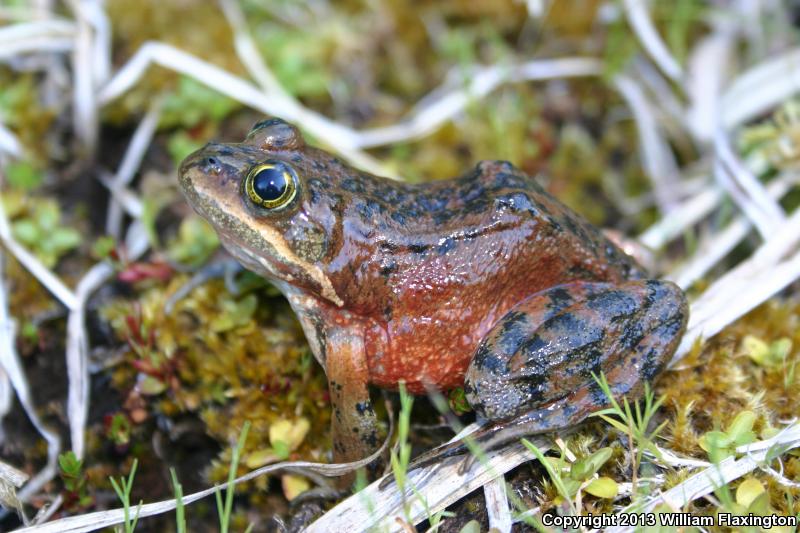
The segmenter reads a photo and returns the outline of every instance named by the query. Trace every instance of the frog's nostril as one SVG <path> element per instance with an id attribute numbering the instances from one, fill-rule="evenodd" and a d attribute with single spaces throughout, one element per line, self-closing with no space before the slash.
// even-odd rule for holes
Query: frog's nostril
<path id="1" fill-rule="evenodd" d="M 218 166 L 219 164 L 219 162 L 217 158 L 213 157 L 208 157 L 206 161 L 206 164 L 209 166 Z"/>

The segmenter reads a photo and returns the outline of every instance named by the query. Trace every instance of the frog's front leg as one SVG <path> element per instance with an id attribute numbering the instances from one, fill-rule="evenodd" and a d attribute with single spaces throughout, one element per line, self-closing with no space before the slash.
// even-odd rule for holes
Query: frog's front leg
<path id="1" fill-rule="evenodd" d="M 644 382 L 652 381 L 676 350 L 688 318 L 688 306 L 682 290 L 669 281 L 639 280 L 620 284 L 579 282 L 553 287 L 528 298 L 506 314 L 481 343 L 469 367 L 465 382 L 466 398 L 479 414 L 495 422 L 488 434 L 481 435 L 480 442 L 489 447 L 527 435 L 553 431 L 577 424 L 593 412 L 607 406 L 608 401 L 592 375 L 604 374 L 615 397 L 635 398 L 641 395 Z"/>
<path id="2" fill-rule="evenodd" d="M 373 453 L 380 445 L 377 429 L 377 419 L 369 396 L 368 383 L 369 378 L 363 336 L 346 328 L 332 328 L 326 331 L 325 343 L 326 359 L 325 364 L 332 406 L 332 432 L 334 456 L 334 462 L 353 462 L 364 458 Z"/>

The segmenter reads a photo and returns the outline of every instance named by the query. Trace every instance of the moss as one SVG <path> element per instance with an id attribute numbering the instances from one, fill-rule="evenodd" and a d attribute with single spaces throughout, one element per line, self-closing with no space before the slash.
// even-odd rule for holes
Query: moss
<path id="1" fill-rule="evenodd" d="M 198 288 L 176 305 L 172 313 L 165 315 L 163 309 L 165 298 L 187 280 L 184 276 L 176 277 L 167 287 L 151 287 L 143 292 L 135 304 L 121 300 L 106 308 L 105 313 L 119 336 L 127 339 L 131 348 L 125 356 L 125 363 L 115 373 L 115 385 L 125 391 L 141 386 L 144 378 L 162 382 L 146 400 L 146 407 L 151 416 L 156 414 L 175 417 L 182 413 L 193 413 L 204 421 L 209 434 L 223 444 L 234 442 L 245 421 L 250 420 L 252 425 L 244 453 L 244 461 L 252 453 L 275 445 L 270 439 L 270 429 L 276 421 L 306 418 L 314 428 L 325 428 L 310 433 L 288 453 L 292 459 L 324 460 L 330 445 L 328 433 L 329 417 L 327 386 L 323 371 L 313 362 L 301 330 L 288 304 L 262 285 L 248 294 L 236 297 L 229 294 L 221 281 L 214 281 Z M 211 478 L 217 481 L 225 477 L 229 448 L 225 448 L 218 464 L 211 469 Z M 242 312 L 236 304 L 249 299 L 254 303 L 245 315 L 225 319 L 226 315 Z"/>

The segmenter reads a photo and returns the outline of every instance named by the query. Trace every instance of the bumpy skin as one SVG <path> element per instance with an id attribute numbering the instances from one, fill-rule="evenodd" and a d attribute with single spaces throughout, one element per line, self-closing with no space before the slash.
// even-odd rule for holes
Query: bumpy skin
<path id="1" fill-rule="evenodd" d="M 652 379 L 676 347 L 688 315 L 683 293 L 669 282 L 644 281 L 644 271 L 594 227 L 544 191 L 536 181 L 506 162 L 480 162 L 473 171 L 452 180 L 421 184 L 400 183 L 358 171 L 322 150 L 306 146 L 297 129 L 280 119 L 270 119 L 257 124 L 242 144 L 209 144 L 183 161 L 179 181 L 190 204 L 216 228 L 225 247 L 246 267 L 272 280 L 284 293 L 298 315 L 316 358 L 326 368 L 333 402 L 334 451 L 337 460 L 357 460 L 378 445 L 367 384 L 393 389 L 402 380 L 413 393 L 423 393 L 426 386 L 447 389 L 463 385 L 468 366 L 467 397 L 480 414 L 500 422 L 492 436 L 517 434 L 525 428 L 508 420 L 528 420 L 533 431 L 547 431 L 576 423 L 605 404 L 592 385 L 591 371 L 603 371 L 622 393 L 635 392 L 643 379 Z M 298 178 L 298 194 L 288 206 L 269 211 L 254 204 L 244 192 L 243 181 L 252 167 L 267 160 L 282 161 L 293 168 Z"/>

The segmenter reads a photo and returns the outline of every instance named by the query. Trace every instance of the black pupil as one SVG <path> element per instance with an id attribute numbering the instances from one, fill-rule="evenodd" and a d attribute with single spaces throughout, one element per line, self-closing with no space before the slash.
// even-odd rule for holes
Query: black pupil
<path id="1" fill-rule="evenodd" d="M 276 166 L 262 169 L 253 177 L 253 188 L 255 193 L 264 201 L 274 201 L 281 197 L 287 189 L 286 172 L 281 168 Z"/>

